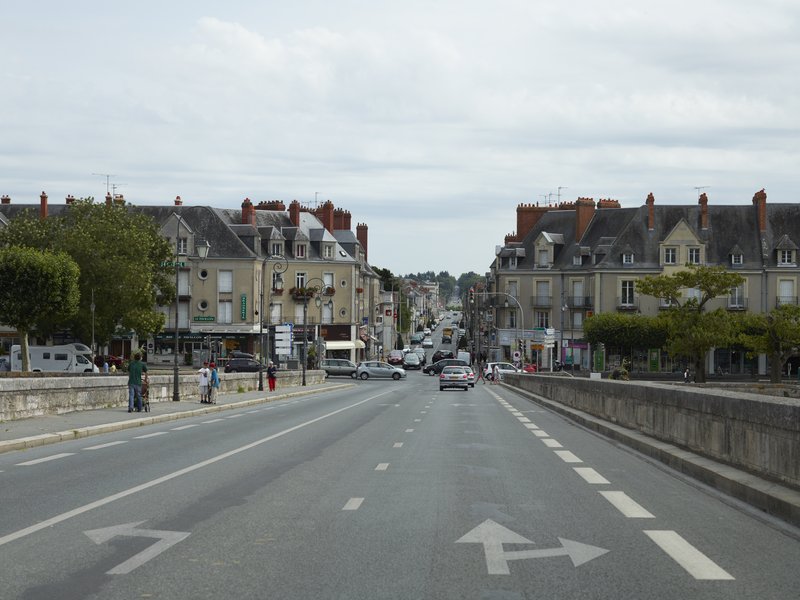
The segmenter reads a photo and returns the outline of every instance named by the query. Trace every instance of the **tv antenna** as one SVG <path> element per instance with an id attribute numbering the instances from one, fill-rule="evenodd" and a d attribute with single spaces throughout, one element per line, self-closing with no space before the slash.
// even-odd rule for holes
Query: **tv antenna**
<path id="1" fill-rule="evenodd" d="M 700 196 L 701 190 L 709 188 L 711 186 L 695 186 L 694 188 L 697 192 L 698 198 L 699 200 Z"/>
<path id="2" fill-rule="evenodd" d="M 557 200 L 558 204 L 560 204 L 560 200 L 561 190 L 564 189 L 568 189 L 567 187 L 563 186 L 559 186 L 557 189 Z"/>
<path id="3" fill-rule="evenodd" d="M 110 192 L 110 178 L 116 176 L 112 174 L 91 173 L 93 174 L 91 175 L 104 177 L 106 178 L 107 194 L 111 193 Z"/>
<path id="4" fill-rule="evenodd" d="M 111 188 L 113 197 L 116 197 L 116 189 L 123 186 L 128 185 L 126 184 L 111 184 Z"/>

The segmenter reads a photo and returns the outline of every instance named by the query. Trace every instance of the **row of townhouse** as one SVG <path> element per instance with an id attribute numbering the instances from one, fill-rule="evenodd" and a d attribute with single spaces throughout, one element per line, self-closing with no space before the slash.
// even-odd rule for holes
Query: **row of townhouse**
<path id="1" fill-rule="evenodd" d="M 350 212 L 335 208 L 331 201 L 311 209 L 294 200 L 287 208 L 281 200 L 255 203 L 246 198 L 239 209 L 223 209 L 206 206 L 186 206 L 178 196 L 172 205 L 149 206 L 128 204 L 122 196 L 106 196 L 106 203 L 118 203 L 151 216 L 174 249 L 178 299 L 173 305 L 159 308 L 165 313 L 167 330 L 148 340 L 139 340 L 133 333 L 114 339 L 108 350 L 111 354 L 126 354 L 129 349 L 145 343 L 150 363 L 173 363 L 176 337 L 178 356 L 213 357 L 222 363 L 233 350 L 259 355 L 263 346 L 265 355 L 282 362 L 299 361 L 302 346 L 324 352 L 328 357 L 340 357 L 356 361 L 381 356 L 382 308 L 380 281 L 368 262 L 368 226 L 360 222 L 353 233 Z M 70 209 L 71 195 L 64 204 L 48 206 L 47 195 L 42 193 L 39 206 L 13 203 L 7 195 L 0 200 L 0 226 L 28 208 L 38 209 L 43 218 Z M 291 326 L 291 348 L 286 350 L 286 325 Z M 208 256 L 201 260 L 197 248 L 208 245 Z"/>
<path id="2" fill-rule="evenodd" d="M 709 205 L 707 194 L 701 194 L 696 205 L 657 205 L 651 193 L 642 207 L 624 208 L 615 200 L 583 198 L 553 206 L 521 204 L 517 207 L 517 229 L 496 248 L 496 256 L 487 275 L 487 286 L 477 297 L 483 310 L 479 325 L 483 332 L 478 341 L 490 356 L 509 359 L 518 351 L 548 369 L 556 359 L 580 369 L 602 369 L 619 359 L 591 352 L 583 334 L 583 321 L 594 313 L 617 311 L 654 315 L 665 307 L 663 300 L 637 294 L 636 280 L 649 275 L 670 274 L 690 264 L 726 267 L 744 276 L 745 283 L 709 303 L 709 308 L 766 313 L 782 303 L 798 304 L 800 204 L 769 204 L 763 189 L 755 194 L 750 205 Z M 766 357 L 748 358 L 740 348 L 717 348 L 707 356 L 707 372 L 766 372 Z M 661 349 L 651 349 L 634 358 L 638 370 L 669 371 L 679 369 Z M 697 290 L 685 290 L 688 296 Z"/>

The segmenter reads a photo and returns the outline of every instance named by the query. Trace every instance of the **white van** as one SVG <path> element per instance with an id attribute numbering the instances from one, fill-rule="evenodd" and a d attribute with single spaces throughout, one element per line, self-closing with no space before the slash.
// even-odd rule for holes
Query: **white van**
<path id="1" fill-rule="evenodd" d="M 469 352 L 463 351 L 459 351 L 456 358 L 460 360 L 464 360 L 467 364 L 471 364 L 471 357 Z"/>
<path id="2" fill-rule="evenodd" d="M 98 367 L 91 362 L 91 350 L 83 344 L 76 343 L 67 345 L 49 346 L 29 346 L 29 362 L 31 371 L 36 372 L 96 373 L 100 372 Z M 22 371 L 21 345 L 12 345 L 10 354 L 11 358 L 11 371 Z"/>

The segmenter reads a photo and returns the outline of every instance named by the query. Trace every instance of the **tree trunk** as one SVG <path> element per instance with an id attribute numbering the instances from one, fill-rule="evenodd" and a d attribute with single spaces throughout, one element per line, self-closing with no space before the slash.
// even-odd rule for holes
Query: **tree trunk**
<path id="1" fill-rule="evenodd" d="M 782 369 L 784 362 L 780 353 L 773 353 L 770 357 L 770 383 L 780 383 L 782 376 Z"/>
<path id="2" fill-rule="evenodd" d="M 21 364 L 21 372 L 29 372 L 30 368 L 29 345 L 28 332 L 24 330 L 17 330 L 20 335 L 20 348 L 22 361 Z"/>
<path id="3" fill-rule="evenodd" d="M 695 359 L 694 362 L 694 379 L 695 383 L 706 383 L 705 362 L 705 356 L 700 357 Z"/>

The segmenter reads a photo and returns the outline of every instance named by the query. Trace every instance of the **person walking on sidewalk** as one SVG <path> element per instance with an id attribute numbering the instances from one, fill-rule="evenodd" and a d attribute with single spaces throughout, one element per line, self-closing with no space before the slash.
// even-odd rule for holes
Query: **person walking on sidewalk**
<path id="1" fill-rule="evenodd" d="M 275 391 L 276 387 L 277 371 L 276 367 L 272 361 L 270 361 L 267 370 L 267 374 L 269 387 L 269 391 Z"/>
<path id="2" fill-rule="evenodd" d="M 208 397 L 209 403 L 216 403 L 215 397 L 220 386 L 220 381 L 216 365 L 214 362 L 211 362 L 209 366 L 210 371 L 209 386 L 209 393 Z"/>
<path id="3" fill-rule="evenodd" d="M 203 366 L 198 370 L 198 379 L 200 399 L 200 403 L 209 403 L 209 380 L 210 372 L 208 366 L 208 362 L 203 362 Z"/>
<path id="4" fill-rule="evenodd" d="M 128 412 L 130 413 L 134 411 L 141 412 L 142 408 L 142 375 L 147 373 L 147 366 L 141 362 L 141 353 L 134 353 L 133 359 L 130 363 L 128 369 L 129 374 L 128 381 Z"/>

